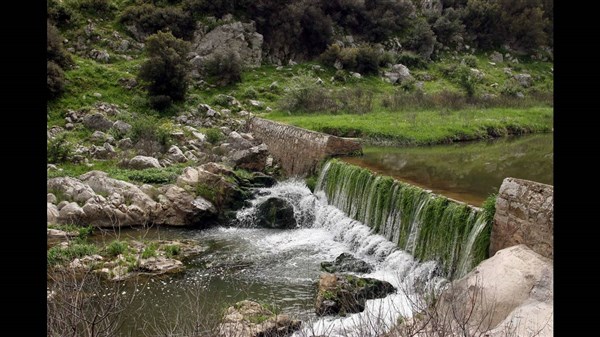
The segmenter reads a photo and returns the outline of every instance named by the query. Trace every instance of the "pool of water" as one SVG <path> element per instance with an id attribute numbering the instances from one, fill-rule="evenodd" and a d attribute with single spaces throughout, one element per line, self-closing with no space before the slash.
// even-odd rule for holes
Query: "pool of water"
<path id="1" fill-rule="evenodd" d="M 525 179 L 553 185 L 553 133 L 503 138 L 494 140 L 410 148 L 364 146 L 362 157 L 342 157 L 346 162 L 370 169 L 375 172 L 431 190 L 436 193 L 477 206 L 480 206 L 489 195 L 497 192 L 504 178 L 509 177 Z"/>

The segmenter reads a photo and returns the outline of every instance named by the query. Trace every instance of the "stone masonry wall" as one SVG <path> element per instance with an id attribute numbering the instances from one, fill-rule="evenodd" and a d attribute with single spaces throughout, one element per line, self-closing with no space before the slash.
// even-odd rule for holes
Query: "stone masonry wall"
<path id="1" fill-rule="evenodd" d="M 269 151 L 276 160 L 279 161 L 286 175 L 291 176 L 306 176 L 314 172 L 318 163 L 322 160 L 329 157 L 340 155 L 348 155 L 362 152 L 362 145 L 355 139 L 338 137 L 308 130 L 255 117 L 249 121 L 248 125 L 249 131 L 258 139 L 265 143 L 268 147 Z"/>
<path id="2" fill-rule="evenodd" d="M 531 181 L 513 178 L 506 178 L 501 185 L 496 202 L 496 211 L 491 235 L 489 252 L 491 257 L 501 249 L 515 245 L 524 244 L 543 256 L 553 259 L 553 186 Z"/>

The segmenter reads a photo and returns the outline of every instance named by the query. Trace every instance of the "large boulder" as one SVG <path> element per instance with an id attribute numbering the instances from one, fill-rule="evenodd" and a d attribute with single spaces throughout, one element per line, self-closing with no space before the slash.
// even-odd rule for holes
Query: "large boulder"
<path id="1" fill-rule="evenodd" d="M 329 273 L 344 272 L 365 273 L 369 273 L 373 270 L 373 266 L 364 261 L 359 259 L 348 253 L 342 253 L 332 262 L 321 262 L 321 268 L 325 271 Z"/>
<path id="2" fill-rule="evenodd" d="M 179 163 L 183 163 L 188 161 L 188 159 L 183 153 L 181 149 L 175 145 L 172 145 L 167 152 L 167 158 L 173 162 Z"/>
<path id="3" fill-rule="evenodd" d="M 257 207 L 256 216 L 256 225 L 259 227 L 271 228 L 290 229 L 297 227 L 297 223 L 295 218 L 293 205 L 287 201 L 283 199 L 275 197 L 271 197 Z"/>
<path id="4" fill-rule="evenodd" d="M 103 114 L 99 113 L 95 113 L 84 116 L 82 122 L 87 128 L 94 130 L 104 131 L 108 131 L 112 127 L 114 123 L 106 118 Z"/>
<path id="5" fill-rule="evenodd" d="M 490 336 L 505 336 L 502 332 L 516 330 L 515 336 L 528 336 L 533 331 L 540 331 L 536 336 L 553 336 L 553 261 L 544 257 L 523 245 L 518 245 L 498 251 L 494 256 L 484 261 L 473 270 L 462 278 L 451 283 L 441 296 L 435 309 L 438 315 L 451 314 L 456 318 L 449 327 L 456 331 L 460 331 L 461 326 L 469 326 L 469 335 L 480 335 L 491 330 Z"/>
<path id="6" fill-rule="evenodd" d="M 195 34 L 194 39 L 192 44 L 191 63 L 200 69 L 205 63 L 205 61 L 211 58 L 218 53 L 222 54 L 231 51 L 236 52 L 240 57 L 244 66 L 251 67 L 259 67 L 262 61 L 262 50 L 263 36 L 256 32 L 255 22 L 246 23 L 238 22 L 233 22 L 216 27 L 205 35 L 200 29 Z"/>
<path id="7" fill-rule="evenodd" d="M 300 328 L 302 321 L 291 319 L 288 315 L 282 314 L 275 314 L 260 304 L 256 302 L 246 300 L 238 302 L 233 306 L 229 307 L 226 312 L 222 322 L 219 326 L 218 331 L 218 336 L 227 337 L 233 336 L 240 337 L 284 337 L 289 335 Z"/>
<path id="8" fill-rule="evenodd" d="M 401 64 L 396 64 L 392 66 L 391 71 L 387 72 L 384 73 L 384 75 L 390 82 L 394 84 L 397 83 L 401 83 L 405 81 L 413 78 L 408 68 L 405 66 Z"/>
<path id="9" fill-rule="evenodd" d="M 232 153 L 229 158 L 235 168 L 240 168 L 252 171 L 264 171 L 266 164 L 266 160 L 268 156 L 268 150 L 267 145 L 263 143 L 257 146 L 252 147 L 248 149 L 242 150 L 238 150 Z"/>
<path id="10" fill-rule="evenodd" d="M 94 190 L 89 186 L 83 183 L 79 180 L 74 178 L 68 177 L 58 177 L 56 178 L 52 178 L 47 180 L 47 188 L 48 192 L 52 192 L 56 195 L 60 195 L 62 200 L 66 200 L 78 202 L 82 204 L 95 195 Z"/>
<path id="11" fill-rule="evenodd" d="M 319 277 L 318 289 L 315 307 L 315 312 L 319 316 L 362 312 L 365 307 L 366 299 L 382 298 L 390 294 L 395 292 L 395 288 L 388 282 L 370 278 L 361 278 L 350 275 L 343 275 L 324 273 Z"/>
<path id="12" fill-rule="evenodd" d="M 161 194 L 158 196 L 160 203 L 160 208 L 156 211 L 154 221 L 157 223 L 175 226 L 181 226 L 195 224 L 212 217 L 216 215 L 217 211 L 214 205 L 209 201 L 200 196 L 196 197 L 193 193 L 189 192 L 182 188 L 174 185 L 169 185 L 158 188 Z"/>
<path id="13" fill-rule="evenodd" d="M 123 161 L 123 165 L 131 169 L 140 169 L 138 170 L 149 168 L 160 168 L 161 166 L 157 158 L 146 156 L 139 155 L 132 158 L 128 161 Z"/>
<path id="14" fill-rule="evenodd" d="M 59 211 L 56 205 L 53 204 L 49 202 L 47 204 L 47 223 L 55 223 L 57 220 L 59 216 Z"/>

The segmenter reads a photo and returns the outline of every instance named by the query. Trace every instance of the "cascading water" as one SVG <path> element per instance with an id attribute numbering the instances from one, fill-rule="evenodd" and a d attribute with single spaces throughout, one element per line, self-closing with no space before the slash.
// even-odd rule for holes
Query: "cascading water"
<path id="1" fill-rule="evenodd" d="M 421 261 L 435 260 L 441 264 L 445 276 L 452 279 L 461 277 L 487 257 L 488 240 L 491 224 L 486 221 L 483 213 L 479 209 L 438 196 L 420 188 L 394 180 L 390 177 L 378 176 L 365 169 L 333 159 L 326 163 L 322 170 L 315 190 L 324 194 L 329 204 L 338 208 L 354 219 L 370 227 L 374 233 L 380 234 Z"/>
<path id="2" fill-rule="evenodd" d="M 328 316 L 318 319 L 313 319 L 303 325 L 303 329 L 294 335 L 298 337 L 317 335 L 340 336 L 377 336 L 388 331 L 398 319 L 399 315 L 410 316 L 414 301 L 419 301 L 419 293 L 425 289 L 439 290 L 448 281 L 440 275 L 441 271 L 439 264 L 433 260 L 421 264 L 405 251 L 398 249 L 397 245 L 360 222 L 349 217 L 336 207 L 329 205 L 324 192 L 311 193 L 302 180 L 288 180 L 269 188 L 259 189 L 250 206 L 238 212 L 236 222 L 237 227 L 253 227 L 256 222 L 259 205 L 271 198 L 280 198 L 293 205 L 295 218 L 299 227 L 291 232 L 297 232 L 298 240 L 305 237 L 307 229 L 315 235 L 331 235 L 334 241 L 339 243 L 355 256 L 370 263 L 375 267 L 373 272 L 361 276 L 375 278 L 390 282 L 399 291 L 382 299 L 368 300 L 364 312 L 341 317 Z M 370 211 L 367 207 L 356 207 L 357 211 L 366 216 Z M 377 200 L 371 200 L 372 205 L 377 206 Z M 315 241 L 324 242 L 315 237 Z"/>

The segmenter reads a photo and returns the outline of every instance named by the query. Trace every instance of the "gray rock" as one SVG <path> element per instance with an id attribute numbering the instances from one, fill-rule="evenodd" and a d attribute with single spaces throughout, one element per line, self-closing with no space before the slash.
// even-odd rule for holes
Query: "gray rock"
<path id="1" fill-rule="evenodd" d="M 106 131 L 110 129 L 114 123 L 107 119 L 103 114 L 99 113 L 94 113 L 83 117 L 82 123 L 88 128 L 93 130 Z"/>
<path id="2" fill-rule="evenodd" d="M 218 336 L 224 337 L 228 336 L 245 337 L 257 337 L 261 336 L 278 337 L 290 336 L 295 331 L 300 329 L 301 325 L 301 321 L 292 319 L 287 315 L 283 314 L 275 314 L 260 304 L 256 302 L 246 300 L 235 303 L 235 305 L 228 308 L 218 327 Z"/>
<path id="3" fill-rule="evenodd" d="M 68 223 L 79 224 L 84 222 L 85 213 L 81 207 L 75 202 L 70 202 L 59 210 L 59 215 L 56 220 L 61 223 Z"/>
<path id="4" fill-rule="evenodd" d="M 129 138 L 125 138 L 120 140 L 117 142 L 117 147 L 121 149 L 129 149 L 133 147 L 133 143 L 131 139 Z"/>
<path id="5" fill-rule="evenodd" d="M 500 53 L 496 51 L 494 51 L 490 56 L 490 61 L 496 63 L 502 63 L 504 60 L 503 55 Z"/>
<path id="6" fill-rule="evenodd" d="M 47 202 L 47 223 L 56 223 L 57 220 L 60 214 L 58 209 L 57 206 L 50 202 Z"/>
<path id="7" fill-rule="evenodd" d="M 107 134 L 101 131 L 94 131 L 94 133 L 90 136 L 90 140 L 95 143 L 103 143 L 107 138 Z"/>
<path id="8" fill-rule="evenodd" d="M 64 201 L 59 202 L 57 206 L 57 208 L 59 211 L 65 206 L 69 204 L 69 202 L 65 200 L 62 200 Z"/>
<path id="9" fill-rule="evenodd" d="M 121 136 L 125 135 L 126 134 L 131 130 L 132 126 L 129 124 L 120 120 L 117 120 L 117 121 L 113 123 L 112 128 Z"/>
<path id="10" fill-rule="evenodd" d="M 138 169 L 155 168 L 159 168 L 161 167 L 159 162 L 157 158 L 139 155 L 132 158 L 126 162 L 125 166 L 132 169 Z"/>
<path id="11" fill-rule="evenodd" d="M 412 79 L 412 75 L 410 73 L 409 69 L 405 66 L 401 64 L 396 64 L 392 66 L 391 71 L 387 72 L 384 73 L 385 78 L 386 78 L 392 83 L 402 83 L 402 82 L 407 80 Z"/>
<path id="12" fill-rule="evenodd" d="M 109 53 L 105 50 L 102 50 L 92 49 L 89 54 L 91 58 L 95 60 L 100 62 L 107 63 L 110 61 L 110 57 Z"/>
<path id="13" fill-rule="evenodd" d="M 228 135 L 227 142 L 231 144 L 233 148 L 237 150 L 244 149 L 248 149 L 252 147 L 252 143 L 243 137 L 237 132 L 233 131 Z"/>
<path id="14" fill-rule="evenodd" d="M 175 145 L 172 145 L 167 152 L 167 158 L 171 160 L 173 162 L 181 163 L 189 161 L 188 160 L 188 159 L 183 153 L 180 148 Z"/>
<path id="15" fill-rule="evenodd" d="M 236 151 L 230 156 L 230 160 L 235 168 L 239 168 L 246 169 L 252 171 L 263 171 L 265 167 L 266 163 L 266 159 L 268 155 L 268 147 L 264 143 L 246 150 L 240 150 Z"/>
<path id="16" fill-rule="evenodd" d="M 262 107 L 263 105 L 264 104 L 260 101 L 256 100 L 249 100 L 250 105 L 252 105 L 254 107 Z"/>
<path id="17" fill-rule="evenodd" d="M 331 273 L 342 272 L 365 273 L 369 273 L 373 270 L 373 266 L 364 261 L 359 259 L 348 253 L 342 253 L 332 262 L 321 262 L 321 268 L 325 271 Z"/>
<path id="18" fill-rule="evenodd" d="M 362 77 L 362 75 L 360 73 L 352 72 L 350 73 L 352 77 L 359 79 L 363 78 Z"/>
<path id="19" fill-rule="evenodd" d="M 197 224 L 204 219 L 215 216 L 217 212 L 213 204 L 201 197 L 196 197 L 191 193 L 178 186 L 172 185 L 168 185 L 158 189 L 162 194 L 158 196 L 162 207 L 156 214 L 155 222 L 168 225 L 177 226 L 181 226 L 193 224 Z"/>
<path id="20" fill-rule="evenodd" d="M 533 79 L 531 75 L 526 73 L 522 73 L 514 75 L 514 77 L 519 83 L 522 87 L 527 87 L 531 86 Z"/>
<path id="21" fill-rule="evenodd" d="M 231 51 L 237 53 L 242 61 L 244 66 L 251 67 L 257 67 L 261 65 L 262 59 L 262 50 L 263 36 L 257 32 L 253 21 L 249 23 L 234 22 L 216 27 L 205 35 L 201 29 L 195 33 L 192 45 L 191 62 L 197 69 L 201 69 L 206 60 L 211 58 L 218 53 L 222 54 Z"/>
<path id="22" fill-rule="evenodd" d="M 52 193 L 48 193 L 47 196 L 47 202 L 52 204 L 56 204 L 57 203 L 57 199 L 55 195 Z"/>
<path id="23" fill-rule="evenodd" d="M 77 179 L 69 177 L 58 177 L 56 178 L 52 178 L 47 180 L 47 190 L 52 192 L 56 194 L 60 194 L 64 196 L 63 199 L 70 200 L 81 203 L 85 203 L 89 199 L 95 195 L 94 190 L 87 185 L 83 183 Z M 62 201 L 59 205 L 61 207 Z"/>
<path id="24" fill-rule="evenodd" d="M 260 227 L 269 228 L 292 229 L 297 227 L 297 223 L 295 218 L 293 205 L 286 200 L 274 197 L 271 197 L 257 207 L 256 216 L 256 226 Z"/>

